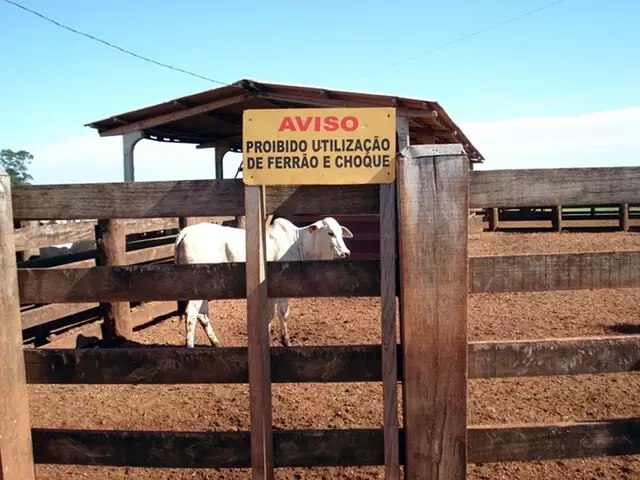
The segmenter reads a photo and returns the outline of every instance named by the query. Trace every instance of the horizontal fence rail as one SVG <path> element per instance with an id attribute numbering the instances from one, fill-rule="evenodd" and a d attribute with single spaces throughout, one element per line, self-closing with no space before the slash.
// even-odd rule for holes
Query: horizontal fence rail
<path id="1" fill-rule="evenodd" d="M 79 223 L 57 224 L 49 224 L 19 228 L 14 231 L 14 239 L 16 251 L 43 247 L 86 240 L 95 240 L 96 220 L 87 220 Z M 173 230 L 179 228 L 179 220 L 175 218 L 149 218 L 143 219 L 138 218 L 125 220 L 125 234 L 130 237 L 138 234 L 153 233 L 164 230 Z M 219 223 L 226 221 L 233 220 L 234 216 L 225 216 L 221 217 L 191 217 L 192 222 L 203 222 L 207 221 Z"/>
<path id="2" fill-rule="evenodd" d="M 247 352 L 246 347 L 202 348 L 189 349 L 170 347 L 146 347 L 131 349 L 67 349 L 57 350 L 25 349 L 27 383 L 80 384 L 179 384 L 248 383 Z M 491 342 L 471 342 L 468 347 L 468 378 L 491 378 L 616 373 L 640 370 L 640 334 L 627 337 L 608 337 Z M 381 381 L 381 347 L 374 345 L 311 347 L 271 348 L 271 373 L 273 383 L 374 382 Z M 398 354 L 398 379 L 403 379 L 402 356 Z"/>
<path id="3" fill-rule="evenodd" d="M 536 255 L 495 256 L 470 258 L 470 268 L 469 289 L 471 293 L 492 292 L 546 291 L 640 287 L 640 252 L 614 252 L 612 253 L 583 253 Z"/>
<path id="4" fill-rule="evenodd" d="M 109 218 L 138 218 L 217 215 L 222 216 L 244 215 L 244 186 L 241 180 L 194 180 L 190 181 L 133 182 L 93 184 L 37 185 L 16 186 L 13 191 L 13 216 L 19 220 Z M 565 205 L 640 203 L 640 167 L 615 167 L 611 168 L 582 168 L 478 171 L 470 172 L 470 208 Z M 281 216 L 304 214 L 321 214 L 379 213 L 379 185 L 362 185 L 337 187 L 315 186 L 270 188 L 266 194 L 268 214 L 276 213 Z"/>
<path id="5" fill-rule="evenodd" d="M 32 429 L 35 463 L 170 468 L 249 468 L 249 432 L 192 432 Z M 544 460 L 640 454 L 640 419 L 631 418 L 577 423 L 488 427 L 472 426 L 468 428 L 468 462 L 473 463 Z M 383 429 L 332 429 L 328 430 L 274 430 L 274 462 L 276 467 L 364 466 L 384 464 Z M 400 450 L 404 451 L 404 434 L 400 429 Z"/>
<path id="6" fill-rule="evenodd" d="M 471 172 L 470 183 L 470 207 L 475 208 L 512 207 L 518 206 L 537 207 L 546 207 L 554 205 L 566 206 L 633 203 L 640 203 L 640 167 L 608 167 L 602 168 L 524 169 L 520 170 L 492 170 Z"/>
<path id="7" fill-rule="evenodd" d="M 243 263 L 188 265 L 157 265 L 60 269 L 18 269 L 21 302 L 25 304 L 34 303 L 65 303 L 107 301 L 132 301 L 246 298 L 245 267 Z M 539 255 L 525 255 L 470 258 L 469 280 L 471 293 L 567 290 L 640 287 L 640 252 L 618 252 Z M 370 260 L 353 261 L 269 262 L 267 270 L 269 296 L 274 298 L 376 296 L 380 295 L 379 261 Z"/>
<path id="8" fill-rule="evenodd" d="M 116 183 L 18 186 L 13 191 L 13 214 L 15 219 L 26 220 L 45 218 L 60 219 L 111 218 L 109 219 L 190 216 L 230 216 L 245 215 L 243 180 L 195 180 L 190 181 L 140 182 Z M 315 186 L 271 188 L 266 190 L 267 214 L 277 213 L 281 215 L 318 214 L 329 211 L 335 214 L 364 213 L 378 213 L 379 203 L 378 186 L 358 186 L 322 187 Z"/>

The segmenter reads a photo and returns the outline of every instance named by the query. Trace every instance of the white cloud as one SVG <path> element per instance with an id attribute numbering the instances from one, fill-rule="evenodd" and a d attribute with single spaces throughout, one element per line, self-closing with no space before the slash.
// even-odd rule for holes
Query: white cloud
<path id="1" fill-rule="evenodd" d="M 460 122 L 461 128 L 487 159 L 482 169 L 515 168 L 542 168 L 640 165 L 640 106 L 575 116 L 518 118 L 487 122 Z M 122 156 L 121 137 L 100 138 L 92 132 L 29 148 L 35 157 L 31 169 L 35 183 L 69 183 L 122 181 Z M 214 178 L 214 153 L 212 149 L 196 150 L 193 145 L 170 144 L 144 140 L 136 146 L 136 180 L 169 180 Z M 233 177 L 241 160 L 240 154 L 228 154 L 225 158 L 225 178 Z"/>
<path id="2" fill-rule="evenodd" d="M 460 122 L 462 129 L 487 160 L 481 169 L 542 168 L 611 166 L 640 165 L 640 106 L 622 109 L 591 113 L 577 116 L 551 117 L 533 117 L 487 122 Z"/>

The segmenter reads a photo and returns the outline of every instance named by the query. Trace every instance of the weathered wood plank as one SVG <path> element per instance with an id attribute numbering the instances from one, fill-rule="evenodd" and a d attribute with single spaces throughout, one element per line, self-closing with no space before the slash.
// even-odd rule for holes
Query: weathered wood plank
<path id="1" fill-rule="evenodd" d="M 117 266 L 126 264 L 126 248 L 124 224 L 120 221 L 111 219 L 107 220 L 99 219 L 95 230 L 97 251 L 96 262 L 98 266 Z M 122 338 L 127 339 L 132 337 L 133 331 L 130 319 L 130 305 L 128 301 L 107 303 L 100 303 L 103 310 L 103 338 L 108 339 Z"/>
<path id="2" fill-rule="evenodd" d="M 628 418 L 563 424 L 484 427 L 479 426 L 468 428 L 470 461 L 476 463 L 526 461 L 596 457 L 628 455 L 640 453 L 640 418 Z"/>
<path id="3" fill-rule="evenodd" d="M 186 118 L 228 106 L 240 103 L 247 99 L 248 95 L 243 93 L 239 95 L 220 99 L 210 102 L 159 115 L 124 125 L 103 130 L 100 133 L 101 136 L 106 136 L 121 135 L 127 133 L 139 131 L 156 126 Z"/>
<path id="4" fill-rule="evenodd" d="M 250 425 L 251 475 L 253 480 L 274 480 L 272 412 L 271 395 L 271 375 L 269 343 L 270 339 L 268 325 L 270 318 L 267 307 L 268 295 L 266 273 L 265 190 L 264 186 L 246 186 L 245 191 L 246 233 L 246 279 L 248 359 L 250 410 Z"/>
<path id="5" fill-rule="evenodd" d="M 608 252 L 606 253 L 587 253 L 544 255 L 524 255 L 470 258 L 470 289 L 473 293 L 492 292 L 541 291 L 613 288 L 628 288 L 640 286 L 640 252 Z"/>
<path id="6" fill-rule="evenodd" d="M 567 375 L 616 373 L 640 370 L 640 335 L 630 336 L 569 338 L 519 341 L 475 342 L 469 344 L 469 378 L 489 378 Z"/>
<path id="7" fill-rule="evenodd" d="M 561 205 L 565 206 L 640 203 L 640 167 L 608 167 L 602 168 L 523 169 L 519 170 L 497 170 L 475 171 L 470 174 L 470 207 L 475 208 L 512 207 L 522 206 L 539 207 L 551 205 Z"/>
<path id="8" fill-rule="evenodd" d="M 94 344 L 98 341 L 103 339 L 102 328 L 102 321 L 97 321 L 85 326 L 74 334 L 52 339 L 50 342 L 40 347 L 40 349 L 71 349 L 82 348 Z M 133 328 L 141 326 L 158 318 L 175 312 L 177 306 L 172 302 L 153 302 L 131 311 L 131 324 Z M 100 311 L 95 314 L 99 315 Z"/>
<path id="9" fill-rule="evenodd" d="M 620 230 L 625 232 L 629 231 L 629 203 L 624 203 L 619 206 L 619 220 Z"/>
<path id="10" fill-rule="evenodd" d="M 161 245 L 149 248 L 140 249 L 126 252 L 125 256 L 126 264 L 132 265 L 140 263 L 149 262 L 173 257 L 174 249 L 173 244 L 167 244 L 165 245 Z"/>
<path id="11" fill-rule="evenodd" d="M 18 186 L 14 189 L 13 198 L 15 218 L 24 220 L 55 219 L 120 218 L 144 218 L 194 216 L 236 216 L 244 214 L 242 180 L 192 181 L 103 183 L 84 185 L 40 185 Z M 640 203 L 640 167 L 613 167 L 607 168 L 473 171 L 470 178 L 470 204 L 472 208 L 510 207 L 524 205 L 529 206 Z M 360 213 L 378 213 L 378 185 L 333 187 L 294 187 L 270 189 L 267 196 L 267 213 L 276 213 L 282 216 L 307 213 L 320 215 L 329 211 L 337 214 Z"/>
<path id="12" fill-rule="evenodd" d="M 125 230 L 127 235 L 160 230 L 168 230 L 180 228 L 180 219 L 176 218 L 148 218 L 144 219 L 137 218 L 125 220 Z M 189 224 L 201 223 L 202 222 L 220 223 L 234 219 L 230 216 L 200 216 L 196 217 L 189 217 Z"/>
<path id="13" fill-rule="evenodd" d="M 250 445 L 249 432 L 196 432 L 32 429 L 35 461 L 42 464 L 66 464 L 171 468 L 246 468 L 250 466 Z M 630 418 L 577 423 L 488 427 L 471 425 L 468 429 L 469 447 L 468 462 L 473 463 L 544 460 L 629 455 L 640 453 L 640 419 Z M 327 430 L 287 430 L 274 432 L 274 462 L 277 467 L 361 466 L 384 464 L 383 429 L 331 429 Z M 404 431 L 399 431 L 400 445 L 404 453 Z"/>
<path id="14" fill-rule="evenodd" d="M 28 383 L 97 384 L 131 384 L 248 383 L 247 352 L 245 347 L 201 348 L 189 349 L 168 347 L 154 348 L 44 351 L 26 348 L 24 352 Z M 614 373 L 640 371 L 640 335 L 627 336 L 499 342 L 473 342 L 468 345 L 469 378 L 494 378 Z M 381 347 L 377 345 L 337 346 L 271 347 L 271 375 L 273 383 L 381 382 Z M 402 364 L 399 356 L 398 377 L 402 381 Z M 145 322 L 138 322 L 133 314 L 135 326 Z"/>
<path id="15" fill-rule="evenodd" d="M 19 262 L 18 267 L 19 269 L 28 268 L 77 268 L 83 266 L 95 266 L 95 260 L 97 253 L 96 249 L 82 251 L 45 258 L 36 258 L 22 262 Z"/>
<path id="16" fill-rule="evenodd" d="M 563 230 L 562 213 L 562 205 L 557 205 L 552 208 L 552 229 L 559 232 Z"/>
<path id="17" fill-rule="evenodd" d="M 18 269 L 21 304 L 64 303 L 103 301 L 187 300 L 198 295 L 211 299 L 245 298 L 245 264 L 229 264 L 206 265 L 157 265 L 110 267 L 44 269 Z M 608 288 L 629 288 L 640 287 L 640 252 L 617 252 L 613 253 L 595 253 L 485 257 L 470 257 L 469 281 L 471 293 L 522 291 L 545 291 Z M 273 297 L 303 297 L 380 296 L 380 275 L 379 262 L 372 260 L 355 261 L 293 262 L 268 262 L 267 269 L 269 295 Z"/>
<path id="18" fill-rule="evenodd" d="M 4 171 L 0 170 L 0 346 L 0 480 L 33 480 L 35 476 L 33 460 L 32 444 L 24 362 L 22 351 L 22 332 L 17 278 L 16 255 L 11 198 L 11 185 L 10 178 Z"/>
<path id="19" fill-rule="evenodd" d="M 27 227 L 16 230 L 14 236 L 16 250 L 36 249 L 38 248 L 90 239 L 94 239 L 94 230 L 95 222 L 81 222 L 83 223 L 63 224 L 55 224 Z"/>
<path id="20" fill-rule="evenodd" d="M 29 219 L 142 218 L 193 216 L 235 216 L 244 215 L 244 186 L 241 180 L 189 180 L 185 181 L 105 183 L 98 184 L 32 185 L 16 187 L 13 194 L 14 216 L 18 219 Z M 267 214 L 276 213 L 281 216 L 300 214 L 322 215 L 328 212 L 335 214 L 364 213 L 378 213 L 379 202 L 377 185 L 323 187 L 315 186 L 270 188 L 267 194 Z"/>
<path id="21" fill-rule="evenodd" d="M 186 300 L 194 298 L 225 299 L 246 297 L 245 267 L 244 263 L 228 263 L 224 264 L 156 265 L 113 267 L 98 267 L 78 269 L 22 269 L 18 271 L 21 300 L 23 304 L 88 302 L 93 301 L 117 301 Z M 270 262 L 267 267 L 269 296 L 287 298 L 313 296 L 327 297 L 340 296 L 379 296 L 379 272 L 378 261 L 338 262 L 319 261 L 315 262 Z"/>
<path id="22" fill-rule="evenodd" d="M 381 296 L 381 336 L 382 358 L 383 404 L 385 462 L 385 480 L 400 480 L 399 448 L 398 431 L 399 427 L 398 412 L 396 314 L 397 273 L 396 268 L 396 187 L 395 183 L 380 186 L 380 260 Z"/>
<path id="23" fill-rule="evenodd" d="M 53 320 L 76 314 L 84 311 L 98 307 L 98 303 L 73 303 L 69 304 L 61 303 L 55 303 L 41 306 L 21 313 L 21 323 L 23 329 L 33 328 L 50 322 Z"/>
<path id="24" fill-rule="evenodd" d="M 398 195 L 400 258 L 400 294 L 402 298 L 404 375 L 403 386 L 403 401 L 405 405 L 404 427 L 406 448 L 405 471 L 409 479 L 464 479 L 466 475 L 467 350 L 468 253 L 467 244 L 468 212 L 468 162 L 461 145 L 446 146 L 410 147 L 404 150 L 398 166 Z"/>

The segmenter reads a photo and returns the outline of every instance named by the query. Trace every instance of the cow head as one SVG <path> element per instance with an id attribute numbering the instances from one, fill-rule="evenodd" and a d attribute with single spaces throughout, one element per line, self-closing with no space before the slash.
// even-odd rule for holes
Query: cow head
<path id="1" fill-rule="evenodd" d="M 351 254 L 344 242 L 343 238 L 353 238 L 352 232 L 345 227 L 340 225 L 335 219 L 328 217 L 323 219 L 305 227 L 305 231 L 312 239 L 313 257 L 320 260 L 329 260 L 346 258 Z"/>

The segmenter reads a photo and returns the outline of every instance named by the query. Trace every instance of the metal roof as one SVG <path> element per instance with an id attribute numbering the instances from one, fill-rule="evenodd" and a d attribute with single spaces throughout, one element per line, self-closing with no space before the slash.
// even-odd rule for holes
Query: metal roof
<path id="1" fill-rule="evenodd" d="M 409 117 L 411 143 L 459 143 L 463 145 L 470 159 L 475 162 L 482 162 L 484 158 L 446 112 L 436 101 L 314 87 L 260 82 L 249 79 L 242 79 L 230 85 L 201 92 L 140 109 L 116 115 L 87 124 L 87 126 L 97 129 L 101 136 L 121 135 L 129 132 L 142 131 L 145 137 L 153 140 L 196 144 L 199 148 L 222 144 L 240 152 L 242 141 L 242 114 L 245 109 L 319 107 L 396 107 L 397 115 Z"/>

